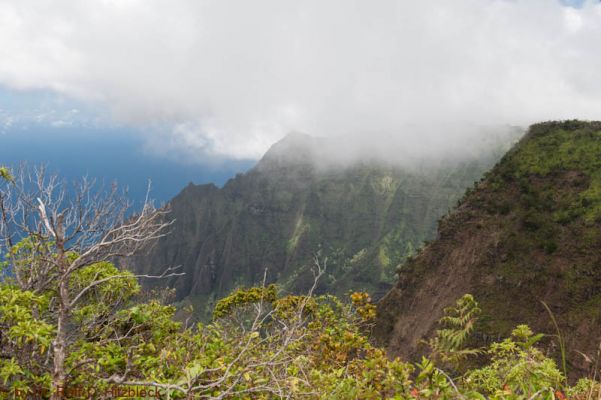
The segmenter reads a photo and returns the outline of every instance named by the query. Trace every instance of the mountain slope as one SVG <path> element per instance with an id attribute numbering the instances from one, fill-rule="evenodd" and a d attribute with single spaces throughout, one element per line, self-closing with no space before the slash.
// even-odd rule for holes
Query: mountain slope
<path id="1" fill-rule="evenodd" d="M 401 267 L 397 284 L 380 302 L 375 334 L 388 347 L 391 354 L 414 356 L 419 353 L 419 340 L 433 332 L 444 308 L 465 293 L 472 293 L 481 304 L 484 315 L 483 322 L 478 329 L 481 338 L 508 334 L 511 328 L 520 323 L 528 323 L 537 331 L 555 334 L 551 319 L 541 302 L 548 304 L 565 336 L 573 371 L 587 368 L 577 351 L 594 356 L 601 340 L 601 122 L 565 121 L 533 125 L 526 136 L 494 167 L 476 187 L 466 195 L 457 209 L 441 221 L 435 241 Z"/>
<path id="2" fill-rule="evenodd" d="M 318 251 L 328 257 L 327 274 L 320 282 L 319 291 L 341 293 L 351 290 L 366 290 L 378 297 L 386 293 L 394 279 L 396 267 L 435 233 L 436 221 L 452 207 L 467 187 L 495 162 L 505 149 L 491 145 L 483 155 L 459 160 L 441 161 L 437 166 L 405 167 L 367 160 L 350 164 L 333 162 L 323 150 L 330 145 L 322 140 L 299 134 L 291 134 L 271 148 L 253 170 L 229 180 L 222 189 L 212 185 L 188 186 L 169 203 L 175 223 L 171 233 L 146 253 L 133 260 L 135 269 L 140 272 L 158 273 L 166 266 L 181 265 L 187 276 L 169 281 L 176 290 L 178 300 L 192 301 L 205 316 L 213 302 L 235 288 L 260 283 L 267 269 L 267 282 L 278 282 L 285 291 L 306 291 L 313 279 L 311 271 L 313 256 Z"/>

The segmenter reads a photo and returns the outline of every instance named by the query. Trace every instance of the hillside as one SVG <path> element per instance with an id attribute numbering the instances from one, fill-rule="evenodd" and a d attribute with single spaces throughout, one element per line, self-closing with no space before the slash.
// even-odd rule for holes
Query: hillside
<path id="1" fill-rule="evenodd" d="M 266 268 L 268 282 L 277 282 L 284 291 L 305 291 L 313 279 L 311 270 L 313 255 L 318 251 L 328 257 L 327 276 L 322 279 L 318 291 L 322 292 L 345 293 L 349 290 L 366 290 L 379 298 L 386 293 L 394 280 L 397 266 L 434 235 L 438 219 L 454 206 L 465 190 L 499 159 L 508 146 L 509 138 L 520 132 L 513 129 L 504 139 L 503 145 L 491 145 L 480 155 L 457 160 L 439 161 L 437 165 L 415 164 L 411 167 L 367 160 L 349 164 L 333 161 L 325 150 L 334 143 L 301 134 L 291 134 L 271 148 L 255 168 L 230 180 L 221 188 L 211 185 L 190 185 L 170 202 L 174 224 L 171 233 L 145 254 L 133 260 L 135 269 L 141 272 L 159 273 L 165 265 L 181 265 L 187 276 L 168 282 L 176 291 L 178 300 L 190 300 L 205 316 L 217 299 L 239 286 L 247 286 L 261 282 Z"/>
<path id="2" fill-rule="evenodd" d="M 457 209 L 441 221 L 436 240 L 400 268 L 399 278 L 395 286 L 379 303 L 375 334 L 393 355 L 414 356 L 420 352 L 419 340 L 433 332 L 436 320 L 441 317 L 443 308 L 465 293 L 472 293 L 480 303 L 485 317 L 477 329 L 480 339 L 485 342 L 500 335 L 507 335 L 518 323 L 528 323 L 535 331 L 556 334 L 552 322 L 542 303 L 547 303 L 558 322 L 566 341 L 571 370 L 584 372 L 589 367 L 579 352 L 595 357 L 601 337 L 601 122 L 565 121 L 533 125 L 527 134 L 463 199 Z"/>

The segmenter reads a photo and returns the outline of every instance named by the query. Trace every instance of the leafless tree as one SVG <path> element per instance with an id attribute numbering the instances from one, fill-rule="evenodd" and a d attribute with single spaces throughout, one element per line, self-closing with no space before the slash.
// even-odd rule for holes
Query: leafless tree
<path id="1" fill-rule="evenodd" d="M 8 275 L 21 289 L 40 293 L 52 290 L 56 295 L 56 335 L 52 344 L 52 399 L 60 398 L 59 390 L 66 384 L 65 360 L 67 353 L 68 328 L 74 306 L 96 287 L 110 280 L 124 277 L 119 274 L 101 278 L 97 276 L 83 288 L 74 289 L 70 284 L 73 274 L 84 267 L 103 261 L 114 261 L 122 257 L 129 257 L 155 240 L 165 235 L 170 225 L 166 208 L 156 209 L 147 198 L 138 214 L 128 214 L 132 206 L 114 184 L 106 191 L 93 180 L 83 179 L 72 186 L 60 180 L 57 175 L 47 173 L 45 168 L 31 168 L 23 166 L 12 174 L 12 180 L 1 182 L 0 195 L 0 251 L 8 260 Z M 168 269 L 160 276 L 141 275 L 140 277 L 155 278 L 181 275 L 172 269 Z"/>

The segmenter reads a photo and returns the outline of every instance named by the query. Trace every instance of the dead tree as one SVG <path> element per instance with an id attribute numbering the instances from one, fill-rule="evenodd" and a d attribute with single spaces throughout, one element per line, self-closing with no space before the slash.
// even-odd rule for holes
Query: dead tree
<path id="1" fill-rule="evenodd" d="M 8 260 L 8 275 L 4 278 L 13 280 L 21 289 L 39 293 L 50 291 L 56 293 L 55 315 L 56 335 L 52 344 L 52 399 L 59 399 L 66 382 L 65 360 L 67 355 L 68 327 L 71 323 L 72 310 L 87 293 L 108 280 L 122 278 L 119 274 L 101 278 L 96 277 L 84 287 L 74 291 L 70 284 L 73 274 L 85 267 L 95 263 L 131 256 L 151 242 L 165 235 L 170 224 L 166 208 L 156 209 L 147 198 L 138 214 L 127 215 L 132 206 L 114 184 L 109 190 L 104 190 L 92 180 L 84 178 L 78 184 L 68 185 L 57 177 L 41 168 L 22 167 L 14 173 L 11 181 L 0 182 L 0 250 Z M 153 278 L 181 275 L 169 269 L 160 276 L 143 276 Z"/>

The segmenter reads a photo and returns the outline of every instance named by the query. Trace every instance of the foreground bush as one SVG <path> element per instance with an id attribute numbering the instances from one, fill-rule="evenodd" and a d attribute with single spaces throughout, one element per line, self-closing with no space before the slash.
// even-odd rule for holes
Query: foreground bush
<path id="1" fill-rule="evenodd" d="M 217 304 L 214 322 L 188 327 L 174 320 L 175 308 L 155 301 L 122 307 L 106 324 L 95 324 L 93 331 L 80 332 L 79 339 L 70 345 L 67 358 L 68 386 L 65 390 L 66 397 L 115 397 L 115 390 L 123 390 L 123 395 L 160 394 L 165 398 L 227 398 L 250 399 L 292 398 L 339 399 L 552 399 L 591 399 L 599 393 L 599 383 L 584 379 L 571 388 L 565 386 L 565 379 L 554 362 L 535 347 L 542 335 L 534 335 L 527 326 L 518 326 L 510 337 L 485 349 L 469 349 L 464 346 L 478 311 L 477 304 L 470 295 L 458 300 L 456 307 L 447 309 L 437 336 L 430 341 L 431 356 L 416 364 L 388 359 L 384 351 L 370 344 L 368 335 L 375 308 L 366 294 L 354 293 L 347 304 L 331 296 L 280 296 L 273 285 L 237 291 Z M 5 328 L 1 337 L 2 354 L 15 354 L 0 361 L 0 381 L 5 397 L 39 394 L 47 398 L 51 389 L 50 347 L 55 330 L 49 309 L 53 299 L 53 293 L 39 295 L 3 283 L 0 289 L 0 322 Z M 482 367 L 458 373 L 464 359 L 475 354 L 489 359 Z M 75 329 L 85 329 L 88 325 L 83 323 Z"/>

